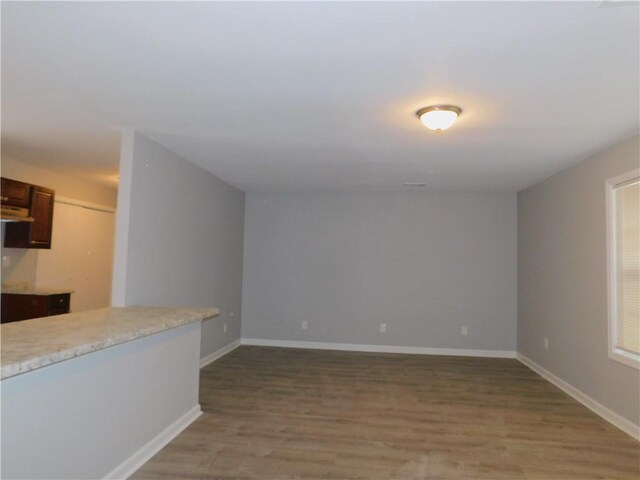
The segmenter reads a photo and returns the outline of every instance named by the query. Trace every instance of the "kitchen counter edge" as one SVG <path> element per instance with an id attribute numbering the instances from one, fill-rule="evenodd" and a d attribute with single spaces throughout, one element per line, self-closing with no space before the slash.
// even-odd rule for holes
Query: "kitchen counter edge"
<path id="1" fill-rule="evenodd" d="M 111 307 L 8 323 L 0 326 L 2 350 L 0 364 L 0 379 L 6 379 L 41 368 L 114 346 L 219 315 L 219 310 L 214 308 L 138 307 Z"/>

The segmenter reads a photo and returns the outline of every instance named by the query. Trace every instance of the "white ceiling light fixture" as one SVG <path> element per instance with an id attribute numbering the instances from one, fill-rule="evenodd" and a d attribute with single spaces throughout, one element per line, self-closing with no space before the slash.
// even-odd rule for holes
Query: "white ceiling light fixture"
<path id="1" fill-rule="evenodd" d="M 417 111 L 416 114 L 423 124 L 428 128 L 438 133 L 451 127 L 455 122 L 462 111 L 459 107 L 451 105 L 434 105 L 425 107 Z"/>

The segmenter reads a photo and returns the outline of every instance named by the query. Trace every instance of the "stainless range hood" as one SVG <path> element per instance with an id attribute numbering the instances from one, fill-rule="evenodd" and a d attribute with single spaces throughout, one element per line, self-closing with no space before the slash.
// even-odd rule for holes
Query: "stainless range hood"
<path id="1" fill-rule="evenodd" d="M 25 208 L 2 205 L 0 209 L 0 222 L 32 222 L 35 220 L 29 216 L 29 209 Z"/>

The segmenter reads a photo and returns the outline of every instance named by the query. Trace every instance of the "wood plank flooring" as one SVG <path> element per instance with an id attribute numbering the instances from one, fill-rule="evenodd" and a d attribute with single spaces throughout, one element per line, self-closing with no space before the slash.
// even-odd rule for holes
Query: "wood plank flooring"
<path id="1" fill-rule="evenodd" d="M 368 479 L 640 479 L 640 445 L 516 360 L 460 357 L 358 353 L 243 346 L 201 370 L 201 402 L 204 414 L 138 471 L 133 479 L 217 479 L 236 478 L 287 479 L 291 478 Z"/>

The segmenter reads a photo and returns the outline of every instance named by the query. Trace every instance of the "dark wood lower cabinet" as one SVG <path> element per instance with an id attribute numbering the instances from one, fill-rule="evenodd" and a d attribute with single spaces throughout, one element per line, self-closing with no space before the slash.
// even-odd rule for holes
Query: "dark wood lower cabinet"
<path id="1" fill-rule="evenodd" d="M 1 307 L 0 322 L 3 323 L 62 314 L 69 313 L 70 309 L 70 293 L 47 295 L 15 294 L 2 293 L 1 298 Z"/>

